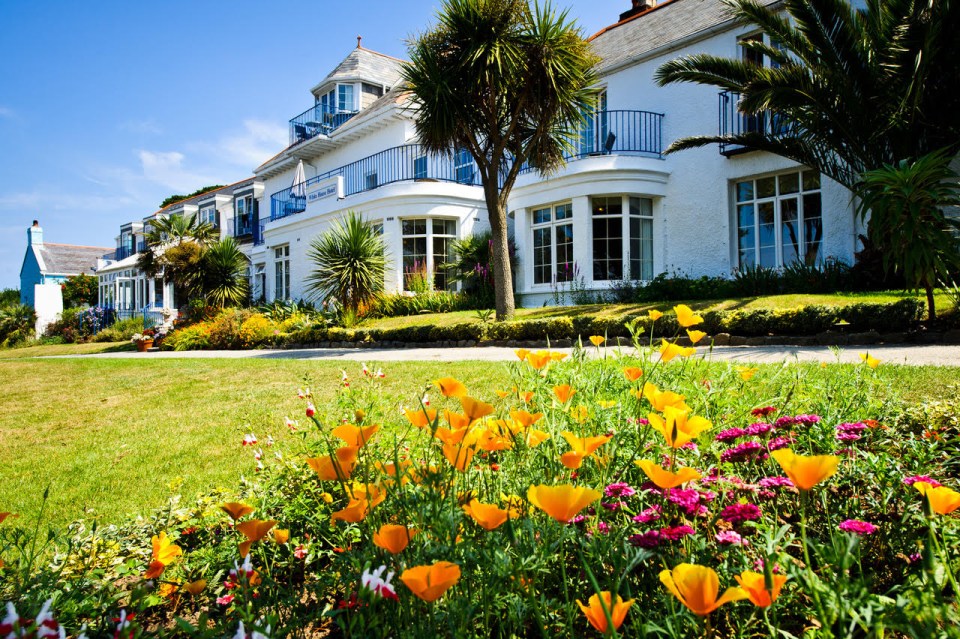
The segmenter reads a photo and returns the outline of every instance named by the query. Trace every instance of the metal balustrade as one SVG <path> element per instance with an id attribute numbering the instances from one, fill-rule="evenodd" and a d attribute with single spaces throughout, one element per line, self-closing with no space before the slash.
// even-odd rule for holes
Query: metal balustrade
<path id="1" fill-rule="evenodd" d="M 254 230 L 253 239 L 253 246 L 259 246 L 264 244 L 265 221 L 260 221 L 256 226 Z"/>
<path id="2" fill-rule="evenodd" d="M 790 128 L 785 118 L 778 114 L 769 111 L 765 111 L 755 114 L 743 114 L 738 109 L 738 104 L 740 100 L 740 93 L 723 91 L 718 94 L 718 106 L 719 135 L 738 135 L 755 132 L 773 136 L 781 136 L 789 134 Z M 726 156 L 746 152 L 751 149 L 740 144 L 720 143 L 719 148 L 720 153 Z"/>
<path id="3" fill-rule="evenodd" d="M 234 216 L 234 231 L 233 236 L 236 238 L 253 235 L 254 223 L 252 217 L 247 216 L 241 217 Z"/>
<path id="4" fill-rule="evenodd" d="M 328 135 L 337 129 L 354 116 L 357 111 L 339 111 L 328 106 L 317 104 L 290 120 L 289 124 L 290 146 L 313 138 L 321 134 Z"/>
<path id="5" fill-rule="evenodd" d="M 340 175 L 343 179 L 343 198 L 388 184 L 404 181 L 448 182 L 480 186 L 479 174 L 473 158 L 466 152 L 457 152 L 453 157 L 430 154 L 419 144 L 409 144 L 389 149 L 311 178 L 296 189 L 289 187 L 272 195 L 270 220 L 274 221 L 305 211 L 310 189 L 318 183 Z M 662 154 L 662 114 L 644 111 L 605 111 L 593 115 L 570 141 L 570 149 L 565 158 L 571 160 L 602 155 L 642 155 L 660 158 Z M 531 167 L 523 167 L 522 172 L 531 171 Z"/>
<path id="6" fill-rule="evenodd" d="M 121 246 L 116 249 L 115 254 L 115 260 L 119 261 L 125 259 L 133 254 L 131 247 L 127 246 Z"/>

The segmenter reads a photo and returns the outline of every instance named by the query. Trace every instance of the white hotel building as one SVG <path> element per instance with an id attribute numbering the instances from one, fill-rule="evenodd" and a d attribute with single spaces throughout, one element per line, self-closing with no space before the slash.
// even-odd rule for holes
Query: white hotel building
<path id="1" fill-rule="evenodd" d="M 701 52 L 730 57 L 748 55 L 740 41 L 764 36 L 734 23 L 721 0 L 669 0 L 653 6 L 640 3 L 590 40 L 601 60 L 597 88 L 601 105 L 576 140 L 576 154 L 554 175 L 523 174 L 512 191 L 508 207 L 517 256 L 514 287 L 523 306 L 542 306 L 579 273 L 587 290 L 601 291 L 623 280 L 647 281 L 661 272 L 729 276 L 735 269 L 755 265 L 778 267 L 798 260 L 813 264 L 831 257 L 853 263 L 859 231 L 849 191 L 815 172 L 768 153 L 712 146 L 664 156 L 662 151 L 678 137 L 770 125 L 769 117 L 744 117 L 736 112 L 736 98 L 696 84 L 657 86 L 653 74 L 662 63 L 681 55 Z M 250 257 L 254 299 L 272 300 L 309 298 L 305 280 L 312 266 L 307 256 L 310 241 L 348 211 L 355 211 L 382 228 L 390 258 L 386 290 L 403 291 L 405 271 L 425 263 L 432 272 L 449 257 L 452 240 L 489 229 L 482 191 L 469 153 L 446 159 L 425 154 L 417 143 L 410 101 L 399 82 L 401 61 L 357 46 L 334 71 L 311 89 L 312 106 L 289 121 L 290 145 L 255 169 L 253 178 L 164 209 L 154 214 L 197 213 L 218 222 L 222 235 L 235 235 Z M 141 298 L 132 283 L 132 303 L 173 305 L 172 292 L 157 293 L 154 284 L 144 283 Z M 120 263 L 101 269 L 101 279 L 120 269 Z M 443 274 L 437 274 L 435 286 L 444 287 Z M 304 181 L 296 177 L 302 164 Z"/>

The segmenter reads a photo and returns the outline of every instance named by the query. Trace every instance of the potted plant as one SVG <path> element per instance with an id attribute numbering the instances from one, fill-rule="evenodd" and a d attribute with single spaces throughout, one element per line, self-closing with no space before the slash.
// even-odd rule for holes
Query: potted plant
<path id="1" fill-rule="evenodd" d="M 134 334 L 130 340 L 136 345 L 138 352 L 145 352 L 154 345 L 155 333 L 152 329 L 147 329 L 140 333 Z"/>

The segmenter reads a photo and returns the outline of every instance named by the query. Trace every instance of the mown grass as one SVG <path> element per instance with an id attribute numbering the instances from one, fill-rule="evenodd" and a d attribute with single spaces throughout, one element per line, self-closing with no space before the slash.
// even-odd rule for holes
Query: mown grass
<path id="1" fill-rule="evenodd" d="M 118 523 L 130 514 L 143 514 L 164 504 L 170 494 L 193 495 L 219 487 L 234 488 L 240 476 L 254 472 L 253 454 L 240 443 L 245 433 L 255 432 L 262 444 L 270 434 L 279 442 L 290 435 L 284 424 L 284 416 L 302 420 L 303 402 L 295 397 L 297 386 L 310 385 L 317 407 L 332 404 L 345 367 L 355 384 L 361 374 L 357 363 L 251 359 L 237 360 L 165 360 L 56 359 L 0 362 L 0 385 L 9 390 L 0 399 L 0 509 L 30 515 L 38 511 L 44 489 L 50 485 L 49 518 L 59 525 L 86 514 L 97 514 L 107 523 Z M 494 390 L 508 387 L 509 364 L 485 362 L 434 363 L 426 362 L 386 363 L 383 393 L 400 406 L 414 406 L 431 379 L 455 374 L 479 397 L 495 398 Z M 915 402 L 951 397 L 957 393 L 956 368 L 883 366 L 878 369 L 890 397 Z M 774 377 L 781 364 L 761 365 L 760 377 Z M 710 371 L 729 365 L 717 362 Z M 844 365 L 830 365 L 843 374 Z"/>
<path id="2" fill-rule="evenodd" d="M 610 318 L 633 314 L 640 314 L 652 309 L 666 310 L 678 303 L 685 303 L 697 310 L 750 310 L 763 308 L 784 309 L 817 304 L 821 305 L 840 306 L 859 303 L 892 303 L 908 297 L 917 298 L 915 294 L 894 291 L 876 292 L 821 294 L 796 294 L 680 302 L 658 302 L 631 304 L 596 304 L 576 306 L 554 306 L 517 309 L 515 320 L 526 320 L 589 315 L 601 318 Z M 424 325 L 443 326 L 481 321 L 480 316 L 476 311 L 458 311 L 447 313 L 431 313 L 409 316 L 365 320 L 359 325 L 364 328 L 390 329 Z M 948 311 L 951 305 L 947 295 L 942 293 L 936 296 L 937 308 L 942 312 Z"/>
<path id="3" fill-rule="evenodd" d="M 129 342 L 100 342 L 98 343 L 37 345 L 18 348 L 10 348 L 0 349 L 0 359 L 17 359 L 47 356 L 96 354 L 114 352 L 135 351 L 135 346 Z"/>

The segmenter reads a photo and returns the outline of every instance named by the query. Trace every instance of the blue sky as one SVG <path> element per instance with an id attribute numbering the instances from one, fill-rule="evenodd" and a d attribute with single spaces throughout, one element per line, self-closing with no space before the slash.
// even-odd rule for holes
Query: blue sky
<path id="1" fill-rule="evenodd" d="M 208 0 L 149 2 L 98 2 L 0 0 L 0 288 L 18 287 L 28 225 L 39 218 L 47 242 L 113 247 L 120 224 L 152 214 L 166 195 L 189 192 L 209 184 L 233 182 L 250 176 L 254 167 L 287 145 L 287 121 L 313 104 L 309 90 L 351 51 L 359 34 L 366 48 L 405 58 L 405 38 L 429 27 L 440 3 L 434 0 L 407 0 L 367 2 Z M 568 8 L 588 35 L 612 23 L 630 6 L 629 0 L 557 0 L 555 6 Z"/>

